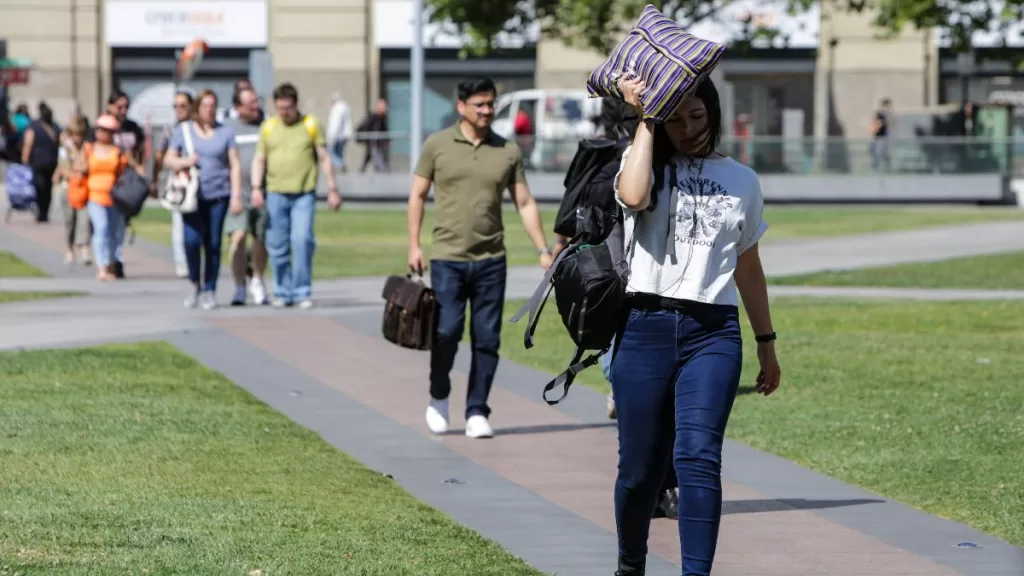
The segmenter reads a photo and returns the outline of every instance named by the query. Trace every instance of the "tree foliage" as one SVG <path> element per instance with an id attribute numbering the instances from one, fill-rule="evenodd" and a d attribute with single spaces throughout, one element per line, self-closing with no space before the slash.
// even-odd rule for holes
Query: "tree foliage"
<path id="1" fill-rule="evenodd" d="M 473 49 L 483 51 L 493 48 L 501 37 L 506 35 L 524 37 L 537 28 L 542 36 L 562 39 L 567 45 L 604 52 L 614 47 L 648 4 L 653 4 L 669 17 L 684 25 L 691 25 L 713 17 L 737 0 L 534 0 L 517 2 L 513 0 L 426 0 L 431 21 L 448 27 L 449 31 L 469 39 Z M 739 41 L 749 41 L 759 37 L 771 38 L 776 31 L 751 26 L 748 22 Z"/>
<path id="2" fill-rule="evenodd" d="M 447 26 L 449 31 L 468 38 L 471 49 L 481 52 L 493 48 L 501 37 L 511 35 L 524 37 L 537 28 L 542 36 L 562 39 L 567 45 L 604 52 L 608 51 L 619 41 L 647 4 L 653 4 L 682 25 L 691 25 L 715 16 L 737 0 L 520 0 L 426 0 L 431 21 Z M 820 2 L 829 3 L 834 10 L 856 12 L 870 10 L 875 14 L 874 23 L 881 35 L 897 34 L 909 26 L 919 29 L 939 28 L 955 52 L 970 50 L 972 36 L 979 31 L 998 34 L 1005 40 L 1013 24 L 1021 22 L 1024 15 L 1024 0 L 787 0 L 788 12 L 794 15 Z M 731 40 L 741 45 L 752 43 L 759 38 L 770 39 L 778 35 L 778 30 L 758 27 L 747 21 L 740 36 Z"/>

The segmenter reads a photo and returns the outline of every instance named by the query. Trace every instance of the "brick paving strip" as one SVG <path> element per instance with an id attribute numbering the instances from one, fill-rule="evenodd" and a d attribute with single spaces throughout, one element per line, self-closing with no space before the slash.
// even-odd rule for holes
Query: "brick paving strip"
<path id="1" fill-rule="evenodd" d="M 137 246 L 126 250 L 127 266 L 137 280 L 98 286 L 79 271 L 62 265 L 59 227 L 18 224 L 0 228 L 0 247 L 59 277 L 51 279 L 0 279 L 0 290 L 80 287 L 91 294 L 87 305 L 76 299 L 7 304 L 0 308 L 0 348 L 91 345 L 114 340 L 165 339 L 367 465 L 392 476 L 412 494 L 499 543 L 545 572 L 562 575 L 611 574 L 614 563 L 615 543 L 611 491 L 615 475 L 616 445 L 614 425 L 604 417 L 603 395 L 579 385 L 557 409 L 540 402 L 540 387 L 548 376 L 503 360 L 492 397 L 497 439 L 472 441 L 457 433 L 435 438 L 425 430 L 427 356 L 391 346 L 379 337 L 380 279 L 356 279 L 317 283 L 327 305 L 309 315 L 250 308 L 188 313 L 180 309 L 181 280 L 166 281 L 171 269 L 159 251 Z M 730 441 L 725 453 L 725 513 L 715 573 L 720 576 L 926 575 L 1017 576 L 1024 574 L 1024 551 L 963 525 L 939 519 L 812 472 L 790 462 Z M 678 574 L 678 538 L 674 522 L 658 520 L 651 526 L 651 576 Z M 1024 229 L 997 224 L 993 236 L 972 244 L 979 252 L 1013 250 L 1024 241 Z M 770 274 L 809 253 L 793 243 L 761 248 Z M 452 406 L 453 426 L 458 429 L 469 354 L 464 349 L 458 359 Z M 871 250 L 891 260 L 897 252 L 857 237 L 845 247 L 832 238 L 833 255 Z M 509 298 L 523 297 L 540 279 L 535 269 L 513 270 Z M 948 292 L 944 296 L 1016 298 L 1018 293 Z M 824 258 L 819 251 L 813 260 L 830 268 L 843 268 L 841 258 Z M 901 245 L 917 249 L 927 243 L 902 234 Z M 849 289 L 813 289 L 820 295 L 851 295 Z M 981 548 L 957 548 L 959 541 L 977 542 Z M 800 293 L 801 287 L 781 287 L 776 293 Z M 938 252 L 931 248 L 920 259 L 936 259 Z M 849 256 L 861 266 L 872 256 Z M 920 298 L 937 297 L 930 291 L 917 291 Z"/>

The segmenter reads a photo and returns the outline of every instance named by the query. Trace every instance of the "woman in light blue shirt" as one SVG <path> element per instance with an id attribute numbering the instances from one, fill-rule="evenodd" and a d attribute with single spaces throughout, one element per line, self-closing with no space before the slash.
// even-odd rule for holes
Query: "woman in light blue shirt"
<path id="1" fill-rule="evenodd" d="M 224 221 L 230 206 L 233 213 L 241 212 L 241 167 L 233 130 L 216 121 L 217 97 L 211 90 L 205 90 L 196 97 L 193 121 L 179 123 L 174 132 L 164 162 L 165 166 L 173 172 L 198 167 L 198 209 L 183 216 L 185 236 L 184 241 L 190 280 L 193 286 L 185 301 L 185 306 L 191 308 L 198 303 L 206 310 L 216 308 L 215 290 L 219 274 Z M 191 143 L 192 154 L 186 150 L 186 129 Z"/>

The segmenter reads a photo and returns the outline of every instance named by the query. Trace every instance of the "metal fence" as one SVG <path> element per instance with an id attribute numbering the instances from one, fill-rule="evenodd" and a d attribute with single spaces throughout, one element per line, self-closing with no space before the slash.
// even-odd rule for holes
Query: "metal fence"
<path id="1" fill-rule="evenodd" d="M 998 174 L 1024 178 L 1024 139 L 1005 139 L 1001 141 L 985 138 L 924 137 L 915 139 L 887 139 L 883 140 L 840 138 L 815 139 L 807 138 L 754 137 L 746 139 L 728 138 L 721 143 L 719 151 L 751 167 L 761 174 L 813 175 L 836 174 L 860 175 L 875 174 Z M 523 138 L 518 143 L 523 151 L 527 169 L 539 172 L 564 173 L 577 149 L 578 138 Z M 409 172 L 408 134 L 394 132 L 386 135 L 376 135 L 387 161 L 383 172 Z M 348 147 L 360 151 L 346 155 L 351 163 L 368 145 L 350 141 Z M 350 171 L 358 172 L 362 166 L 361 161 Z M 373 172 L 372 161 L 366 170 Z"/>

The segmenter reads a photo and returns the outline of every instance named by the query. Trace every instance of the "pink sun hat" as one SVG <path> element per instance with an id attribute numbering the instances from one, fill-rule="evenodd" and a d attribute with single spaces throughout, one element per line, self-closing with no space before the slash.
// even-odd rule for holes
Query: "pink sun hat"
<path id="1" fill-rule="evenodd" d="M 120 128 L 120 122 L 113 116 L 109 114 L 103 114 L 95 121 L 95 127 L 104 129 L 113 132 L 117 132 Z"/>

